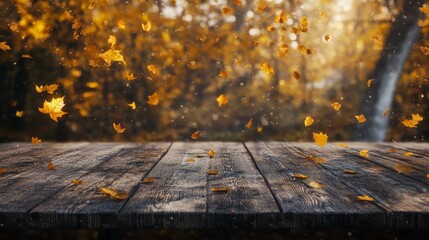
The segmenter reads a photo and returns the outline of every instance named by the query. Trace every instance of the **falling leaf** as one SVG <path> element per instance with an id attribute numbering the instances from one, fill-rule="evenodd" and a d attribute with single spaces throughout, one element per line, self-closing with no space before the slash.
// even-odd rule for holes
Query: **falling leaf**
<path id="1" fill-rule="evenodd" d="M 201 132 L 199 131 L 195 131 L 193 134 L 192 132 L 191 139 L 196 140 L 200 138 L 201 136 Z"/>
<path id="2" fill-rule="evenodd" d="M 42 140 L 36 137 L 32 137 L 31 140 L 32 144 L 39 144 L 43 141 Z"/>
<path id="3" fill-rule="evenodd" d="M 187 163 L 194 163 L 195 161 L 195 159 L 193 158 L 188 158 L 184 161 Z"/>
<path id="4" fill-rule="evenodd" d="M 142 24 L 142 28 L 144 31 L 149 32 L 151 29 L 152 25 L 150 21 L 148 21 L 144 24 Z"/>
<path id="5" fill-rule="evenodd" d="M 23 117 L 24 112 L 22 111 L 16 111 L 15 116 L 20 118 Z"/>
<path id="6" fill-rule="evenodd" d="M 357 172 L 353 170 L 345 169 L 344 168 L 343 172 L 349 174 L 356 174 Z"/>
<path id="7" fill-rule="evenodd" d="M 4 168 L 0 168 L 0 174 L 3 173 L 7 172 L 8 171 Z M 429 174 L 428 173 L 428 175 L 429 175 Z"/>
<path id="8" fill-rule="evenodd" d="M 112 197 L 116 195 L 117 193 L 117 191 L 109 188 L 100 188 L 100 191 L 106 194 L 111 196 Z"/>
<path id="9" fill-rule="evenodd" d="M 109 67 L 112 63 L 113 62 L 121 62 L 125 65 L 126 65 L 123 55 L 121 54 L 121 50 L 118 50 L 110 49 L 104 52 L 105 53 L 98 54 L 100 58 L 102 58 L 107 64 Z"/>
<path id="10" fill-rule="evenodd" d="M 208 155 L 211 159 L 216 153 L 213 149 L 210 149 L 209 153 L 208 151 Z"/>
<path id="11" fill-rule="evenodd" d="M 313 139 L 317 145 L 320 145 L 318 146 L 322 147 L 326 144 L 328 140 L 328 136 L 322 132 L 318 133 L 314 133 L 313 131 Z"/>
<path id="12" fill-rule="evenodd" d="M 234 13 L 234 9 L 228 6 L 223 6 L 221 9 L 223 15 L 229 15 Z"/>
<path id="13" fill-rule="evenodd" d="M 117 40 L 115 36 L 111 35 L 109 35 L 108 42 L 110 45 L 111 43 L 111 48 L 113 48 L 116 43 Z"/>
<path id="14" fill-rule="evenodd" d="M 245 124 L 245 128 L 249 129 L 251 127 L 253 123 L 253 118 L 252 118 Z"/>
<path id="15" fill-rule="evenodd" d="M 220 95 L 216 98 L 216 102 L 217 100 L 219 106 L 221 107 L 228 104 L 229 100 L 227 96 L 223 94 Z"/>
<path id="16" fill-rule="evenodd" d="M 146 184 L 154 182 L 154 178 L 152 177 L 148 177 L 144 179 L 140 182 Z"/>
<path id="17" fill-rule="evenodd" d="M 148 96 L 148 100 L 147 103 L 152 106 L 155 106 L 159 104 L 159 98 L 157 93 L 156 92 L 152 94 L 153 95 Z"/>
<path id="18" fill-rule="evenodd" d="M 409 157 L 409 156 L 413 156 L 415 154 L 412 152 L 406 152 L 402 155 Z"/>
<path id="19" fill-rule="evenodd" d="M 118 20 L 117 24 L 118 28 L 123 30 L 124 29 L 126 28 L 125 21 L 124 19 L 119 19 L 121 20 Z"/>
<path id="20" fill-rule="evenodd" d="M 282 10 L 281 14 L 276 16 L 274 20 L 274 22 L 279 23 L 285 23 L 287 19 L 287 16 L 285 12 L 283 11 Z"/>
<path id="21" fill-rule="evenodd" d="M 355 117 L 359 123 L 362 123 L 366 121 L 366 120 L 365 116 L 361 114 L 362 115 L 356 115 Z"/>
<path id="22" fill-rule="evenodd" d="M 41 85 L 39 86 L 35 85 L 36 92 L 41 93 L 46 90 L 46 86 Z"/>
<path id="23" fill-rule="evenodd" d="M 229 188 L 227 187 L 212 187 L 211 190 L 212 192 L 219 193 L 225 193 L 229 191 Z"/>
<path id="24" fill-rule="evenodd" d="M 49 94 L 53 94 L 56 89 L 57 91 L 57 89 L 59 85 L 55 84 L 50 84 L 52 85 L 47 85 L 46 84 L 45 89 Z"/>
<path id="25" fill-rule="evenodd" d="M 374 201 L 374 198 L 371 197 L 367 195 L 363 195 L 355 197 L 358 199 L 356 200 L 363 201 Z"/>
<path id="26" fill-rule="evenodd" d="M 387 106 L 383 112 L 383 117 L 386 117 L 388 113 L 389 109 Z"/>
<path id="27" fill-rule="evenodd" d="M 259 126 L 257 128 L 257 132 L 260 133 L 263 131 L 263 128 Z"/>
<path id="28" fill-rule="evenodd" d="M 339 111 L 341 107 L 341 104 L 337 102 L 333 102 L 331 105 L 331 106 L 335 111 Z"/>
<path id="29" fill-rule="evenodd" d="M 299 72 L 295 71 L 293 73 L 294 78 L 298 80 L 302 77 L 301 76 Z"/>
<path id="30" fill-rule="evenodd" d="M 369 158 L 369 155 L 368 150 L 361 150 L 359 153 L 360 156 L 367 158 Z"/>
<path id="31" fill-rule="evenodd" d="M 331 35 L 328 34 L 324 35 L 324 39 L 327 43 L 329 41 L 330 37 L 330 36 Z"/>
<path id="32" fill-rule="evenodd" d="M 323 186 L 323 185 L 317 182 L 313 181 L 311 181 L 310 183 L 309 181 L 309 186 L 313 187 L 314 188 L 322 188 Z"/>
<path id="33" fill-rule="evenodd" d="M 136 104 L 133 100 L 133 102 L 127 105 L 133 110 L 137 109 L 136 108 Z"/>
<path id="34" fill-rule="evenodd" d="M 152 74 L 156 75 L 159 75 L 160 72 L 157 66 L 153 64 L 151 64 L 147 65 L 148 72 L 149 70 Z"/>
<path id="35" fill-rule="evenodd" d="M 52 162 L 49 162 L 47 166 L 49 170 L 57 170 L 57 167 L 55 166 L 54 165 Z"/>
<path id="36" fill-rule="evenodd" d="M 374 80 L 375 79 L 369 79 L 367 82 L 367 87 L 370 88 Z"/>
<path id="37" fill-rule="evenodd" d="M 228 76 L 228 72 L 227 71 L 222 69 L 218 75 L 219 77 L 223 78 L 227 78 Z"/>
<path id="38" fill-rule="evenodd" d="M 205 172 L 209 175 L 217 175 L 218 174 L 218 170 L 210 169 Z"/>
<path id="39" fill-rule="evenodd" d="M 429 56 L 429 47 L 427 46 L 421 46 L 420 49 L 423 54 L 427 56 L 428 54 Z"/>
<path id="40" fill-rule="evenodd" d="M 24 54 L 23 53 L 22 58 L 30 59 L 34 58 L 30 55 L 28 54 Z"/>
<path id="41" fill-rule="evenodd" d="M 397 163 L 394 167 L 395 170 L 399 173 L 408 173 L 412 172 L 412 167 L 408 165 L 400 163 Z"/>
<path id="42" fill-rule="evenodd" d="M 314 162 L 318 164 L 324 163 L 327 161 L 322 157 L 317 157 L 313 159 Z"/>
<path id="43" fill-rule="evenodd" d="M 127 128 L 123 128 L 122 129 L 121 124 L 116 124 L 114 121 L 113 126 L 114 130 L 118 133 L 123 133 L 126 129 Z"/>
<path id="44" fill-rule="evenodd" d="M 297 173 L 299 174 L 292 174 L 292 177 L 299 179 L 304 179 L 308 178 L 308 176 L 301 174 Z"/>
<path id="45" fill-rule="evenodd" d="M 268 76 L 273 76 L 275 73 L 274 69 L 271 67 L 269 63 L 264 63 L 260 65 L 260 69 Z"/>
<path id="46" fill-rule="evenodd" d="M 313 124 L 314 120 L 311 116 L 307 116 L 304 121 L 304 125 L 307 127 L 307 126 L 311 126 Z"/>
<path id="47" fill-rule="evenodd" d="M 418 114 L 411 114 L 412 118 L 413 119 L 405 119 L 402 121 L 400 122 L 404 123 L 402 124 L 410 128 L 414 128 L 418 127 L 415 125 L 419 124 L 419 122 L 423 120 L 423 117 Z"/>
<path id="48" fill-rule="evenodd" d="M 126 79 L 129 81 L 132 81 L 136 79 L 135 75 L 133 73 L 129 73 L 127 71 L 126 75 Z"/>
<path id="49" fill-rule="evenodd" d="M 1 50 L 6 51 L 11 50 L 10 46 L 5 43 L 7 42 L 0 42 L 0 49 L 3 49 Z"/>
<path id="50" fill-rule="evenodd" d="M 83 180 L 73 179 L 72 178 L 71 183 L 74 183 L 76 185 L 81 185 L 83 181 L 81 181 Z"/>
<path id="51" fill-rule="evenodd" d="M 67 114 L 67 112 L 63 112 L 62 109 L 65 106 L 64 101 L 64 96 L 59 98 L 54 98 L 49 102 L 45 100 L 44 103 L 43 108 L 39 108 L 39 111 L 42 113 L 51 115 L 50 116 L 50 118 L 56 122 L 58 122 L 58 118 L 63 116 L 63 115 Z"/>
<path id="52" fill-rule="evenodd" d="M 419 122 L 423 120 L 423 117 L 418 114 L 411 114 L 413 122 L 414 121 L 415 121 Z"/>
<path id="53" fill-rule="evenodd" d="M 424 5 L 425 6 L 420 7 L 419 9 L 422 13 L 429 14 L 429 7 L 428 7 Z"/>

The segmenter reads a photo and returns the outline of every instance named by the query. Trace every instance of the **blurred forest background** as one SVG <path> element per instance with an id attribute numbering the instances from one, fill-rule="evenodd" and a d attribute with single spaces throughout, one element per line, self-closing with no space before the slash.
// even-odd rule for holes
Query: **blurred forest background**
<path id="1" fill-rule="evenodd" d="M 190 140 L 193 132 L 201 131 L 201 140 L 270 140 L 311 141 L 312 133 L 321 131 L 328 134 L 330 141 L 355 140 L 361 127 L 371 123 L 373 117 L 365 114 L 367 122 L 359 123 L 355 117 L 365 112 L 365 104 L 372 104 L 370 92 L 383 87 L 379 78 L 371 79 L 382 57 L 393 36 L 405 36 L 411 27 L 394 28 L 398 19 L 414 19 L 419 32 L 408 46 L 396 40 L 405 50 L 400 52 L 406 61 L 393 67 L 399 71 L 399 80 L 395 85 L 391 104 L 386 105 L 384 116 L 388 121 L 386 141 L 426 141 L 429 137 L 429 60 L 429 17 L 425 1 L 377 0 L 288 0 L 157 0 L 75 0 L 65 1 L 12 0 L 0 2 L 0 141 L 30 141 L 31 137 L 38 137 L 45 141 L 112 141 Z M 54 121 L 39 111 L 45 101 L 64 96 L 64 109 L 67 114 Z M 411 114 L 419 114 L 424 118 L 415 129 L 400 123 Z M 51 94 L 46 91 L 36 92 L 36 86 L 58 84 L 58 89 Z M 111 126 L 115 121 L 127 129 L 119 135 Z M 311 126 L 304 126 L 304 119 L 309 115 L 315 120 Z M 341 103 L 341 107 L 338 112 L 330 105 L 335 102 Z M 252 118 L 253 125 L 247 124 Z"/>

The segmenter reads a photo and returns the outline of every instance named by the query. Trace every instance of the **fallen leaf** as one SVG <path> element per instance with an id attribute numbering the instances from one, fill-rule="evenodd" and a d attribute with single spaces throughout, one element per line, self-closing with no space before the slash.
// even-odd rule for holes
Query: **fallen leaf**
<path id="1" fill-rule="evenodd" d="M 331 105 L 331 106 L 335 111 L 339 111 L 341 107 L 341 104 L 337 102 L 333 102 Z"/>
<path id="2" fill-rule="evenodd" d="M 356 115 L 355 117 L 359 123 L 362 123 L 366 121 L 366 120 L 365 116 L 361 114 L 362 115 Z"/>
<path id="3" fill-rule="evenodd" d="M 149 32 L 151 29 L 152 25 L 150 21 L 148 21 L 144 24 L 142 24 L 142 28 L 144 31 Z"/>
<path id="4" fill-rule="evenodd" d="M 0 42 L 0 49 L 3 49 L 1 50 L 6 51 L 11 50 L 10 46 L 5 43 L 7 42 Z"/>
<path id="5" fill-rule="evenodd" d="M 8 171 L 4 168 L 0 168 L 0 174 L 3 173 L 7 172 Z M 428 175 L 429 175 L 429 174 L 428 173 Z"/>
<path id="6" fill-rule="evenodd" d="M 412 167 L 408 165 L 400 163 L 396 163 L 398 164 L 395 164 L 394 169 L 399 173 L 408 173 L 412 172 Z"/>
<path id="7" fill-rule="evenodd" d="M 249 129 L 251 127 L 253 123 L 253 118 L 252 118 L 245 124 L 245 128 Z"/>
<path id="8" fill-rule="evenodd" d="M 413 156 L 415 154 L 412 152 L 406 152 L 402 155 L 409 157 L 409 156 Z"/>
<path id="9" fill-rule="evenodd" d="M 117 193 L 117 191 L 113 189 L 107 188 L 100 188 L 100 191 L 106 194 L 111 196 L 111 197 L 116 195 Z"/>
<path id="10" fill-rule="evenodd" d="M 42 140 L 36 137 L 32 137 L 31 140 L 32 144 L 39 144 L 43 141 Z"/>
<path id="11" fill-rule="evenodd" d="M 112 199 L 124 200 L 128 198 L 128 193 L 124 192 L 121 192 L 116 194 L 110 197 L 114 198 Z"/>
<path id="12" fill-rule="evenodd" d="M 215 156 L 216 152 L 212 149 L 210 149 L 209 153 L 208 151 L 208 155 L 211 159 L 211 157 Z"/>
<path id="13" fill-rule="evenodd" d="M 57 167 L 52 164 L 54 163 L 50 162 L 49 162 L 47 166 L 49 170 L 57 170 Z"/>
<path id="14" fill-rule="evenodd" d="M 317 182 L 313 181 L 312 180 L 309 184 L 309 186 L 313 187 L 314 188 L 322 188 L 323 186 L 323 185 Z"/>
<path id="15" fill-rule="evenodd" d="M 110 49 L 106 51 L 100 54 L 99 53 L 99 57 L 103 59 L 107 64 L 109 67 L 112 63 L 113 62 L 122 62 L 125 66 L 126 64 L 126 63 L 122 54 L 121 55 L 121 50 L 118 50 Z"/>
<path id="16" fill-rule="evenodd" d="M 132 73 L 126 72 L 126 78 L 128 81 L 132 81 L 136 79 L 135 75 Z"/>
<path id="17" fill-rule="evenodd" d="M 223 94 L 220 95 L 216 98 L 216 102 L 217 100 L 219 106 L 221 107 L 228 104 L 229 100 L 227 96 Z"/>
<path id="18" fill-rule="evenodd" d="M 227 78 L 228 76 L 228 72 L 227 71 L 222 69 L 218 75 L 219 77 L 223 78 Z"/>
<path id="19" fill-rule="evenodd" d="M 210 169 L 205 172 L 209 175 L 217 175 L 218 174 L 218 170 Z"/>
<path id="20" fill-rule="evenodd" d="M 81 185 L 83 181 L 81 181 L 83 180 L 73 179 L 72 178 L 71 183 L 74 183 L 76 185 Z"/>
<path id="21" fill-rule="evenodd" d="M 322 157 L 316 157 L 318 158 L 314 158 L 313 162 L 314 160 L 314 162 L 319 164 L 324 163 L 327 161 Z"/>
<path id="22" fill-rule="evenodd" d="M 287 19 L 287 16 L 285 12 L 283 11 L 279 14 L 281 15 L 277 15 L 274 20 L 274 22 L 279 23 L 285 23 Z"/>
<path id="23" fill-rule="evenodd" d="M 157 93 L 156 92 L 152 94 L 153 95 L 148 96 L 148 100 L 147 103 L 152 106 L 155 106 L 159 104 L 159 98 Z"/>
<path id="24" fill-rule="evenodd" d="M 260 133 L 263 131 L 263 128 L 259 126 L 258 128 L 257 126 L 257 132 Z"/>
<path id="25" fill-rule="evenodd" d="M 353 170 L 345 169 L 344 168 L 343 172 L 349 174 L 356 174 L 357 172 Z"/>
<path id="26" fill-rule="evenodd" d="M 368 150 L 361 150 L 359 153 L 360 156 L 367 158 L 369 158 L 369 155 Z"/>
<path id="27" fill-rule="evenodd" d="M 314 133 L 313 131 L 313 139 L 315 142 L 315 144 L 320 145 L 318 146 L 322 147 L 326 144 L 328 140 L 328 136 L 322 132 L 318 133 Z"/>
<path id="28" fill-rule="evenodd" d="M 349 147 L 349 146 L 343 143 L 337 143 L 337 146 L 344 147 L 346 148 Z"/>
<path id="29" fill-rule="evenodd" d="M 152 177 L 148 177 L 144 179 L 140 182 L 146 184 L 154 182 L 154 178 Z"/>
<path id="30" fill-rule="evenodd" d="M 16 111 L 15 116 L 20 118 L 23 117 L 24 112 L 22 111 Z"/>
<path id="31" fill-rule="evenodd" d="M 396 153 L 397 151 L 398 150 L 394 148 L 390 148 L 386 151 L 392 153 Z"/>
<path id="32" fill-rule="evenodd" d="M 297 173 L 299 174 L 292 174 L 292 177 L 299 179 L 304 179 L 308 178 L 308 176 L 301 174 Z"/>
<path id="33" fill-rule="evenodd" d="M 136 104 L 133 100 L 133 102 L 127 105 L 133 110 L 137 109 L 136 108 Z"/>
<path id="34" fill-rule="evenodd" d="M 423 54 L 427 56 L 428 54 L 429 56 L 429 47 L 427 46 L 420 46 L 420 49 Z"/>
<path id="35" fill-rule="evenodd" d="M 211 190 L 212 192 L 219 193 L 224 193 L 229 191 L 229 188 L 227 187 L 212 187 Z"/>
<path id="36" fill-rule="evenodd" d="M 191 139 L 196 140 L 200 138 L 201 136 L 201 132 L 198 130 L 199 131 L 195 131 L 193 134 L 192 132 Z"/>
<path id="37" fill-rule="evenodd" d="M 187 163 L 194 163 L 195 161 L 195 159 L 193 158 L 188 158 L 184 161 Z"/>
<path id="38" fill-rule="evenodd" d="M 358 199 L 356 200 L 363 201 L 374 201 L 374 198 L 371 197 L 367 195 L 363 195 L 355 197 Z"/>
<path id="39" fill-rule="evenodd" d="M 46 90 L 46 86 L 41 85 L 39 86 L 35 85 L 35 88 L 36 92 L 41 93 Z"/>
<path id="40" fill-rule="evenodd" d="M 304 121 L 304 124 L 307 128 L 307 126 L 311 126 L 313 124 L 314 120 L 312 117 L 308 116 L 307 116 Z"/>
<path id="41" fill-rule="evenodd" d="M 39 108 L 40 113 L 49 114 L 50 118 L 56 122 L 58 122 L 58 118 L 63 116 L 63 115 L 67 114 L 67 112 L 63 112 L 62 109 L 65 105 L 64 102 L 64 95 L 63 97 L 57 98 L 51 98 L 53 99 L 49 102 L 45 100 L 44 103 L 43 108 Z"/>
<path id="42" fill-rule="evenodd" d="M 429 7 L 428 7 L 424 5 L 425 6 L 420 7 L 419 9 L 422 13 L 429 14 Z"/>
<path id="43" fill-rule="evenodd" d="M 367 82 L 367 86 L 368 88 L 371 87 L 372 84 L 374 80 L 373 79 L 369 79 Z"/>
<path id="44" fill-rule="evenodd" d="M 411 114 L 413 122 L 414 121 L 415 121 L 419 122 L 423 120 L 423 117 L 418 114 Z"/>

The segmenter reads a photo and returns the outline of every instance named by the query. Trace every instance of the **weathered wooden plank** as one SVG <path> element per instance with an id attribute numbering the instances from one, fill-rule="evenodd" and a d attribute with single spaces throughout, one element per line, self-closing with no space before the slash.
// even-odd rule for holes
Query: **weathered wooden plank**
<path id="1" fill-rule="evenodd" d="M 150 173 L 148 177 L 154 177 L 155 181 L 151 184 L 142 184 L 134 195 L 125 206 L 121 213 L 123 220 L 122 225 L 130 227 L 181 228 L 205 228 L 222 227 L 226 228 L 243 227 L 258 228 L 278 224 L 278 222 L 274 221 L 279 210 L 263 179 L 251 162 L 248 154 L 241 143 L 224 143 L 208 142 L 206 143 L 174 143 L 169 152 Z M 226 193 L 217 193 L 211 192 L 210 187 L 225 186 L 231 189 Z M 218 169 L 218 176 L 208 176 L 206 172 L 210 167 Z M 217 153 L 213 158 L 209 158 L 207 154 L 212 147 Z M 189 162 L 188 158 L 193 158 L 196 162 Z M 199 153 L 202 157 L 197 157 Z"/>
<path id="2" fill-rule="evenodd" d="M 376 226 L 384 221 L 384 212 L 378 207 L 370 203 L 358 203 L 355 198 L 359 193 L 342 184 L 341 177 L 324 170 L 320 165 L 305 159 L 297 152 L 279 142 L 271 142 L 269 143 L 259 142 L 257 143 L 245 143 L 254 159 L 256 164 L 268 183 L 273 193 L 280 205 L 286 221 L 286 227 L 294 228 L 311 227 L 351 227 Z M 323 184 L 323 188 L 314 188 L 309 185 L 313 181 Z M 298 179 L 292 176 L 294 174 L 305 174 L 309 179 Z"/>
<path id="3" fill-rule="evenodd" d="M 285 144 L 286 147 L 292 148 L 296 148 L 297 152 L 301 152 L 303 157 L 310 155 L 325 157 L 328 161 L 321 165 L 327 170 L 339 177 L 343 175 L 343 170 L 349 168 L 358 172 L 357 174 L 342 178 L 341 181 L 351 189 L 372 196 L 377 200 L 374 203 L 388 211 L 388 222 L 382 224 L 394 227 L 403 228 L 424 227 L 429 227 L 429 187 L 422 183 L 413 180 L 405 176 L 388 169 L 383 166 L 351 154 L 344 149 L 329 143 L 325 148 L 321 148 L 311 143 L 295 143 L 293 144 Z M 422 214 L 415 214 L 420 212 Z"/>
<path id="4" fill-rule="evenodd" d="M 114 189 L 120 192 L 126 192 L 132 195 L 141 180 L 166 152 L 171 144 L 167 143 L 148 143 L 146 144 L 118 144 L 122 150 L 117 154 L 113 156 L 89 172 L 79 178 L 83 181 L 82 185 L 76 185 L 69 183 L 67 187 L 61 190 L 47 200 L 39 205 L 31 211 L 32 220 L 30 226 L 35 227 L 49 228 L 82 227 L 89 228 L 111 227 L 115 225 L 115 219 L 111 217 L 116 215 L 126 202 L 109 198 L 99 192 L 101 187 Z"/>
<path id="5" fill-rule="evenodd" d="M 46 164 L 38 165 L 30 170 L 15 175 L 0 183 L 0 224 L 6 227 L 11 224 L 20 225 L 22 224 L 27 225 L 28 219 L 28 212 L 49 197 L 63 188 L 69 185 L 71 179 L 78 178 L 103 162 L 107 160 L 113 155 L 119 152 L 125 146 L 114 144 L 94 144 L 80 148 L 78 153 L 72 152 L 59 156 L 54 156 L 47 154 L 45 160 L 51 162 L 58 167 L 58 170 L 48 170 Z"/>

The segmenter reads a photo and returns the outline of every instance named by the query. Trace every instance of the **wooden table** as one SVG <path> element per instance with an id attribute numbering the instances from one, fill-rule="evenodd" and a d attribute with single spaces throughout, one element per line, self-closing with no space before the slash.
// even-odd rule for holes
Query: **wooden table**
<path id="1" fill-rule="evenodd" d="M 44 143 L 37 145 L 22 143 L 12 143 L 0 144 L 0 165 L 6 172 L 0 173 L 0 228 L 213 228 L 396 228 L 429 229 L 429 143 L 400 143 L 386 144 L 348 143 L 346 148 L 331 142 L 322 148 L 312 143 L 262 142 L 197 142 L 103 143 Z M 103 187 L 129 193 L 126 200 L 113 199 L 99 191 Z M 373 202 L 356 200 L 358 195 L 368 195 L 374 198 Z M 214 187 L 228 187 L 228 192 L 218 193 L 210 190 Z M 369 150 L 369 158 L 360 156 L 359 151 L 365 149 Z M 207 175 L 207 169 L 219 170 L 217 175 Z M 48 170 L 47 162 L 52 162 L 58 170 Z M 81 185 L 71 184 L 72 179 L 84 180 Z M 211 159 L 207 154 L 211 148 L 217 153 Z M 305 174 L 307 179 L 297 179 L 293 174 Z M 148 177 L 154 177 L 153 183 L 142 183 Z M 354 170 L 356 174 L 344 173 L 345 169 Z M 398 166 L 406 170 L 412 169 L 398 174 Z M 321 188 L 315 188 L 313 182 L 321 184 Z M 412 152 L 413 156 L 405 156 L 404 152 Z"/>

